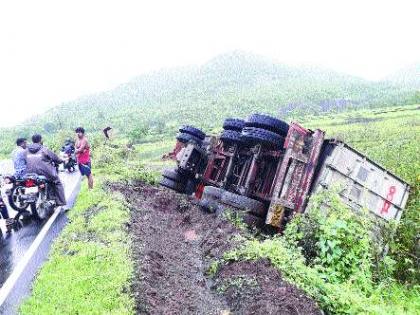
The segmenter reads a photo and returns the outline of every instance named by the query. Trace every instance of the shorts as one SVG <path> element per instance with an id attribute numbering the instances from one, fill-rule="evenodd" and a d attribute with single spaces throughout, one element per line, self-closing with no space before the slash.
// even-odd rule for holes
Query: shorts
<path id="1" fill-rule="evenodd" d="M 81 164 L 83 163 L 78 163 L 79 170 L 82 176 L 90 176 L 91 174 L 91 162 L 87 162 L 89 163 Z"/>

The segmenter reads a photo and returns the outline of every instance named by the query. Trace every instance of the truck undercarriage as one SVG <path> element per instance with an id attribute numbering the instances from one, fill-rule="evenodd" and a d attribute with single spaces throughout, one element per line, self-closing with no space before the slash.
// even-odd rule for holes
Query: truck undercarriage
<path id="1" fill-rule="evenodd" d="M 399 220 L 408 197 L 409 185 L 347 145 L 333 139 L 326 140 L 324 131 L 318 129 L 311 131 L 294 122 L 289 124 L 273 117 L 254 113 L 245 120 L 228 118 L 223 125 L 224 129 L 218 137 L 207 136 L 199 129 L 189 126 L 182 126 L 179 130 L 175 150 L 169 155 L 178 162 L 175 170 L 164 170 L 161 185 L 189 195 L 194 194 L 204 208 L 210 211 L 222 212 L 226 207 L 241 212 L 251 225 L 262 226 L 266 223 L 279 230 L 287 223 L 294 214 L 304 212 L 310 195 L 314 192 L 330 187 L 336 184 L 343 187 L 342 199 L 353 209 L 367 208 L 379 218 L 387 220 L 394 219 Z M 338 156 L 338 151 L 343 156 L 333 160 L 327 156 Z M 340 169 L 340 164 L 347 164 L 346 159 L 350 159 L 344 170 Z M 369 180 L 375 177 L 375 183 Z"/>

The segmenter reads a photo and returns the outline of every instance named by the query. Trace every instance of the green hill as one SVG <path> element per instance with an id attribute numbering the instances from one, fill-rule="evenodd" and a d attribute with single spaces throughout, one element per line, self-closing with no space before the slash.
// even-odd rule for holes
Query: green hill
<path id="1" fill-rule="evenodd" d="M 1 147 L 3 153 L 10 151 L 10 140 L 19 134 L 28 135 L 35 130 L 48 134 L 53 134 L 62 129 L 72 129 L 76 126 L 83 125 L 90 131 L 99 130 L 109 125 L 121 132 L 130 136 L 132 140 L 164 137 L 173 133 L 180 124 L 187 122 L 208 130 L 217 128 L 226 116 L 239 116 L 243 117 L 252 112 L 264 112 L 285 118 L 305 114 L 316 114 L 346 110 L 350 108 L 361 108 L 416 103 L 415 94 L 412 88 L 388 82 L 374 82 L 324 69 L 312 67 L 293 67 L 280 64 L 261 56 L 236 51 L 228 54 L 221 55 L 200 66 L 163 70 L 140 76 L 109 91 L 82 97 L 71 102 L 62 104 L 37 117 L 33 117 L 24 128 L 15 128 L 3 132 Z"/>

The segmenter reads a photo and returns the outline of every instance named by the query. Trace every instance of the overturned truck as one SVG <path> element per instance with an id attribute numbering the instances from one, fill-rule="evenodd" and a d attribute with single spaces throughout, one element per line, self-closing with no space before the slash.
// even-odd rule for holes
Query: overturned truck
<path id="1" fill-rule="evenodd" d="M 295 214 L 304 212 L 311 194 L 335 186 L 339 187 L 341 199 L 355 211 L 366 208 L 379 219 L 388 220 L 399 220 L 408 198 L 409 190 L 408 184 L 350 146 L 335 139 L 326 139 L 324 131 L 317 129 L 313 131 L 293 122 L 289 124 L 274 117 L 254 113 L 245 120 L 229 118 L 225 120 L 221 134 L 217 136 L 209 136 L 200 130 L 191 126 L 182 126 L 179 130 L 176 146 L 170 155 L 177 163 L 177 168 L 163 170 L 161 185 L 179 192 L 195 196 L 203 207 L 209 211 L 220 213 L 226 208 L 241 212 L 244 222 L 254 226 L 262 226 L 266 224 L 278 229 L 282 228 Z"/>

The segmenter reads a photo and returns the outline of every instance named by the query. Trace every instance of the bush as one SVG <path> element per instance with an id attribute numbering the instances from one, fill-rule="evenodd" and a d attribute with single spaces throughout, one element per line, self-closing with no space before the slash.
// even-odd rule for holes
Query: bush
<path id="1" fill-rule="evenodd" d="M 286 238 L 293 245 L 302 248 L 302 252 L 310 265 L 315 266 L 328 282 L 340 282 L 351 279 L 361 279 L 368 280 L 372 278 L 371 270 L 373 265 L 374 249 L 371 232 L 373 224 L 366 213 L 356 213 L 344 204 L 336 192 L 325 191 L 312 197 L 306 214 L 295 217 L 288 225 L 285 232 Z M 370 281 L 364 281 L 363 285 L 367 288 L 370 286 Z"/>
<path id="2" fill-rule="evenodd" d="M 394 276 L 400 281 L 411 285 L 420 284 L 420 218 L 419 214 L 420 204 L 420 175 L 415 185 L 406 210 L 404 212 L 397 230 L 395 237 L 390 244 L 390 249 L 391 255 L 396 261 Z"/>
<path id="3" fill-rule="evenodd" d="M 144 165 L 139 160 L 134 147 L 128 147 L 125 145 L 103 145 L 96 148 L 94 152 L 95 158 L 95 167 L 97 172 L 113 177 L 114 180 L 141 180 L 153 184 L 157 181 L 156 180 L 152 173 L 146 169 Z"/>

